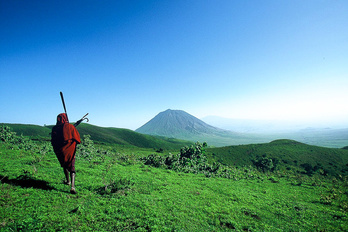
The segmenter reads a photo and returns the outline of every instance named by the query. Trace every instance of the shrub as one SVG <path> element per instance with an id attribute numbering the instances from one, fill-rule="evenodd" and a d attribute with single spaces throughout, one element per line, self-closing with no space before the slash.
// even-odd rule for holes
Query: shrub
<path id="1" fill-rule="evenodd" d="M 154 154 L 150 154 L 149 156 L 143 159 L 145 165 L 149 165 L 155 167 L 160 167 L 165 164 L 164 158 L 158 155 Z"/>
<path id="2" fill-rule="evenodd" d="M 4 125 L 0 127 L 0 141 L 1 141 L 7 144 L 13 149 L 22 149 L 27 151 L 32 150 L 36 150 L 40 148 L 31 140 L 27 137 L 25 137 L 22 135 L 18 136 L 17 134 L 16 136 L 16 132 L 13 132 L 10 127 Z"/>
<path id="3" fill-rule="evenodd" d="M 242 178 L 254 178 L 257 176 L 254 171 L 250 169 L 246 169 L 246 171 L 240 170 L 236 168 L 232 168 L 228 167 L 216 162 L 210 164 L 207 159 L 205 153 L 205 147 L 207 147 L 206 143 L 201 144 L 197 142 L 195 145 L 183 147 L 178 154 L 170 154 L 167 156 L 163 156 L 155 154 L 152 154 L 146 157 L 140 159 L 144 164 L 159 168 L 160 167 L 169 169 L 180 172 L 199 174 L 203 174 L 207 177 L 218 177 L 239 179 Z"/>
<path id="4" fill-rule="evenodd" d="M 4 125 L 0 127 L 0 140 L 3 142 L 9 143 L 14 142 L 14 141 L 16 137 L 16 132 L 12 132 L 10 127 Z"/>
<path id="5" fill-rule="evenodd" d="M 252 160 L 253 164 L 259 169 L 261 169 L 264 173 L 265 171 L 269 171 L 273 172 L 276 168 L 278 163 L 278 160 L 275 158 L 270 158 L 265 155 L 264 154 L 261 158 L 259 157 L 255 158 L 257 159 Z"/>
<path id="6" fill-rule="evenodd" d="M 97 151 L 95 147 L 94 146 L 94 142 L 90 139 L 90 135 L 84 135 L 84 136 L 83 140 L 82 140 L 80 145 L 78 145 L 77 150 L 78 151 L 76 155 L 78 158 L 82 158 L 87 160 L 90 161 L 94 158 Z"/>

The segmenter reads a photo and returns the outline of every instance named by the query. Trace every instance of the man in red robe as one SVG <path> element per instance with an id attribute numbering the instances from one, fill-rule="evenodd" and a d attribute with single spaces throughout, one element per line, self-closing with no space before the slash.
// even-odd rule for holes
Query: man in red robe
<path id="1" fill-rule="evenodd" d="M 54 151 L 60 163 L 63 168 L 66 180 L 64 183 L 71 186 L 71 193 L 76 195 L 75 184 L 75 160 L 76 146 L 81 143 L 80 136 L 76 128 L 71 124 L 68 121 L 67 115 L 64 113 L 62 113 L 57 116 L 57 121 L 56 125 L 52 128 L 51 141 Z M 70 172 L 71 183 L 69 179 L 69 174 Z"/>

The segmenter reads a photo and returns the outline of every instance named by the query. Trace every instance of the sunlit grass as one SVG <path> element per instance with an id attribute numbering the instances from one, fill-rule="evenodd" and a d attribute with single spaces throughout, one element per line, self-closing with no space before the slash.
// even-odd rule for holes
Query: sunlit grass
<path id="1" fill-rule="evenodd" d="M 141 152 L 136 155 L 134 149 L 118 151 L 113 147 L 107 151 L 107 146 L 99 147 L 92 144 L 83 155 L 79 154 L 76 163 L 76 183 L 77 195 L 70 194 L 70 187 L 63 184 L 63 172 L 52 150 L 43 149 L 45 144 L 22 146 L 15 144 L 0 142 L 0 207 L 0 231 L 7 231 L 188 231 L 348 231 L 348 184 L 346 175 L 324 176 L 317 173 L 310 175 L 281 169 L 273 172 L 260 172 L 254 167 L 230 167 L 231 175 L 227 178 L 212 177 L 208 178 L 206 174 L 194 174 L 171 170 L 164 166 L 157 168 L 145 164 L 139 158 L 145 154 Z M 89 147 L 86 137 L 82 147 Z"/>
<path id="2" fill-rule="evenodd" d="M 33 157 L 31 153 L 18 150 L 10 150 L 1 145 L 1 174 L 3 181 L 0 188 L 1 204 L 0 224 L 3 230 L 70 230 L 93 231 L 98 230 L 121 231 L 221 231 L 231 229 L 239 231 L 247 230 L 286 231 L 308 231 L 317 230 L 342 231 L 347 230 L 347 211 L 342 204 L 347 201 L 347 183 L 340 181 L 333 183 L 328 179 L 303 178 L 301 185 L 289 178 L 274 177 L 277 181 L 272 180 L 265 174 L 260 174 L 259 178 L 234 180 L 223 178 L 208 178 L 202 175 L 182 173 L 164 169 L 151 167 L 135 161 L 127 164 L 112 156 L 106 157 L 104 162 L 95 163 L 77 159 L 77 175 L 76 186 L 78 191 L 78 195 L 70 195 L 68 186 L 63 185 L 63 173 L 53 153 L 48 153 L 39 163 L 31 164 Z M 20 176 L 25 176 L 34 183 L 31 187 L 25 187 L 19 183 Z M 41 181 L 51 188 L 45 189 L 37 185 Z M 321 183 L 313 186 L 314 181 Z M 334 188 L 337 193 L 333 193 Z"/>

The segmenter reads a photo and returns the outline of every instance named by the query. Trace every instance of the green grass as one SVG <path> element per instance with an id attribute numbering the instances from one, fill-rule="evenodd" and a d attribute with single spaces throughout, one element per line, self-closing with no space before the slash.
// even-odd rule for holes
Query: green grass
<path id="1" fill-rule="evenodd" d="M 243 161 L 242 157 L 248 154 L 262 155 L 266 152 L 268 156 L 291 160 L 300 158 L 307 162 L 318 159 L 322 162 L 344 162 L 347 157 L 340 149 L 325 149 L 287 140 L 278 140 L 268 144 L 228 147 L 224 148 L 232 154 L 239 154 L 241 164 L 229 168 L 230 178 L 208 178 L 204 175 L 177 172 L 164 168 L 155 168 L 144 164 L 140 158 L 154 151 L 153 148 L 137 148 L 133 146 L 111 146 L 107 144 L 94 145 L 86 136 L 78 153 L 76 164 L 77 173 L 76 180 L 77 195 L 70 195 L 69 187 L 63 184 L 63 172 L 48 142 L 34 142 L 18 136 L 5 143 L 4 135 L 10 136 L 9 131 L 0 133 L 0 231 L 187 231 L 348 231 L 348 179 L 346 174 L 340 170 L 334 173 L 329 173 L 325 176 L 316 172 L 308 176 L 296 170 L 286 169 L 287 163 L 279 162 L 279 168 L 273 172 L 260 172 Z M 217 154 L 216 159 L 222 159 Z"/>
<path id="2" fill-rule="evenodd" d="M 92 140 L 98 143 L 110 146 L 119 147 L 125 147 L 130 149 L 135 148 L 145 148 L 171 150 L 176 150 L 182 147 L 194 143 L 192 142 L 175 139 L 157 136 L 153 136 L 141 134 L 128 129 L 99 127 L 91 124 L 81 123 L 77 128 L 81 136 L 81 138 L 85 135 L 90 135 Z M 50 136 L 52 125 L 48 126 L 44 126 L 21 124 L 7 124 L 1 123 L 0 126 L 8 126 L 15 132 L 19 135 L 27 136 L 33 139 L 44 140 L 50 140 Z"/>
<path id="3" fill-rule="evenodd" d="M 94 141 L 104 143 L 113 144 L 126 145 L 138 147 L 143 148 L 150 148 L 177 149 L 188 144 L 191 144 L 191 142 L 174 139 L 167 138 L 163 137 L 146 135 L 138 133 L 128 129 L 112 128 L 108 128 L 100 127 L 84 123 L 79 126 L 78 129 L 81 135 L 89 134 Z"/>
<path id="4" fill-rule="evenodd" d="M 63 172 L 53 152 L 49 151 L 45 153 L 36 150 L 13 149 L 5 143 L 0 143 L 0 207 L 0 231 L 7 231 L 165 231 L 337 231 L 348 231 L 348 201 L 347 176 L 336 178 L 317 175 L 310 176 L 293 173 L 272 173 L 246 172 L 244 178 L 233 179 L 219 178 L 208 178 L 204 176 L 171 171 L 167 169 L 146 166 L 137 159 L 141 154 L 134 154 L 134 150 L 118 152 L 117 151 L 101 153 L 90 160 L 79 158 L 76 162 L 77 173 L 76 180 L 77 195 L 70 195 L 68 186 L 63 185 Z"/>
<path id="5" fill-rule="evenodd" d="M 0 127 L 4 126 L 8 126 L 11 127 L 12 131 L 14 131 L 18 134 L 16 135 L 21 135 L 28 136 L 34 139 L 44 139 L 42 138 L 48 139 L 50 134 L 51 130 L 50 128 L 36 125 L 24 124 L 12 124 L 0 123 Z"/>
<path id="6" fill-rule="evenodd" d="M 302 171 L 304 170 L 302 166 L 305 164 L 309 164 L 313 167 L 317 165 L 327 172 L 333 174 L 337 174 L 346 175 L 348 172 L 348 149 L 327 148 L 305 144 L 291 140 L 275 140 L 275 141 L 268 143 L 221 147 L 222 148 L 210 148 L 206 150 L 211 159 L 227 165 L 234 166 L 252 165 L 255 158 L 264 156 L 279 160 L 279 167 Z"/>

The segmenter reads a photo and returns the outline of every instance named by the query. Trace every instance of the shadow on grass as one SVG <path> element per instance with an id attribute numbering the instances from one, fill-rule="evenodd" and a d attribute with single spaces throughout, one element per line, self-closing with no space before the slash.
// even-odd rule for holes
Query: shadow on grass
<path id="1" fill-rule="evenodd" d="M 25 188 L 32 188 L 46 190 L 53 190 L 54 188 L 49 185 L 48 182 L 42 180 L 38 180 L 31 177 L 25 175 L 21 175 L 14 179 L 10 179 L 6 176 L 4 176 L 0 175 L 1 184 L 2 183 L 6 183 L 11 185 L 18 186 Z"/>

